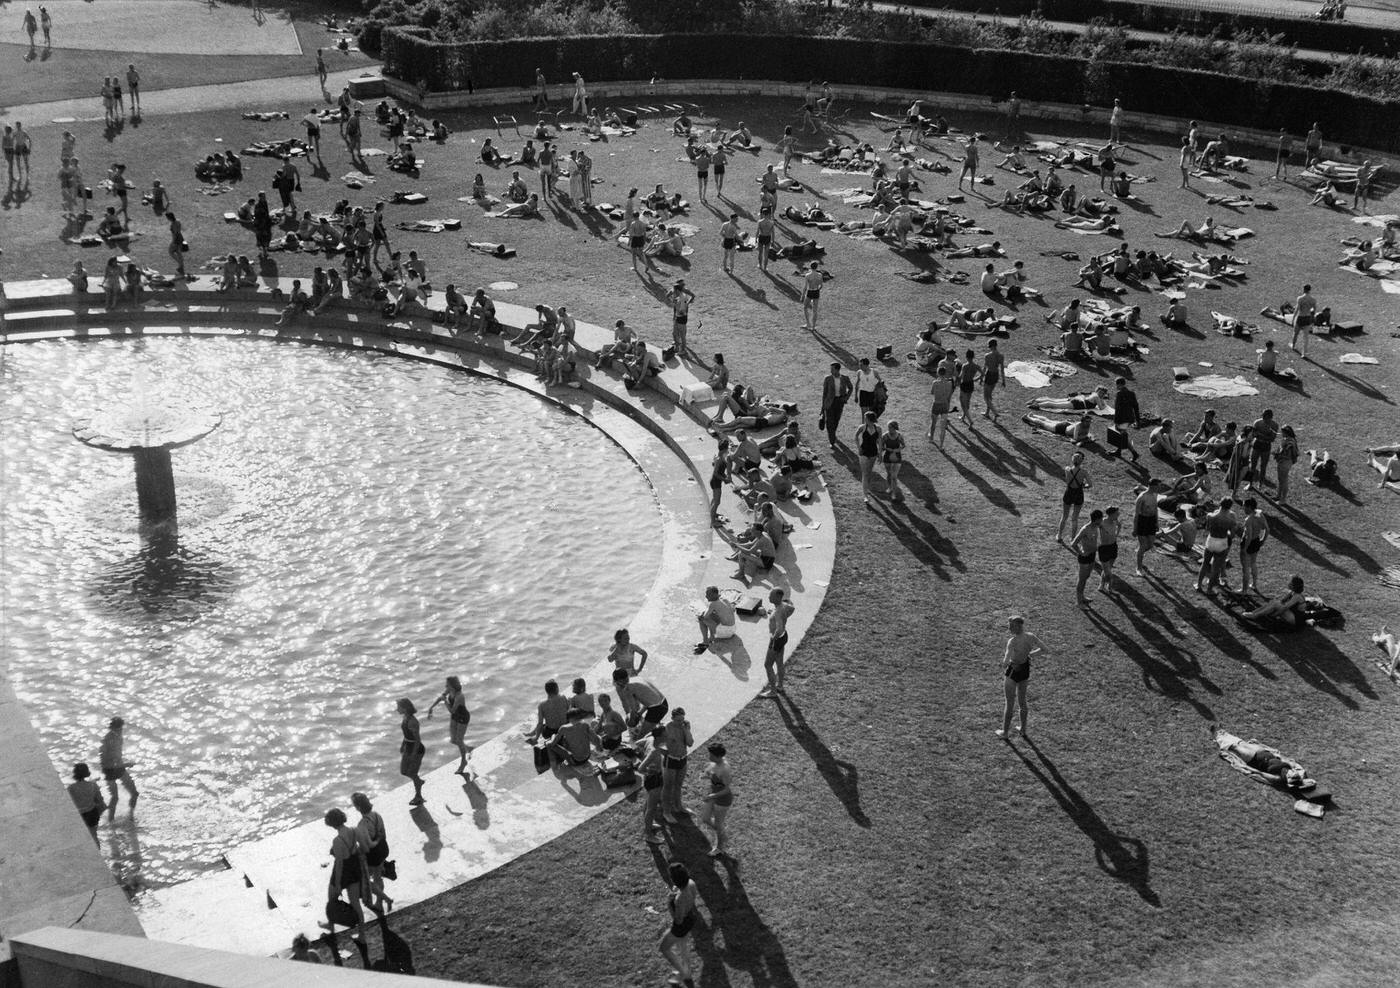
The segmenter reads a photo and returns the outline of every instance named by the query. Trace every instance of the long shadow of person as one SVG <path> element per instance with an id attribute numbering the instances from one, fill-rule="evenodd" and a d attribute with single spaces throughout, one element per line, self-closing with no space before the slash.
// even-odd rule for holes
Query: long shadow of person
<path id="1" fill-rule="evenodd" d="M 386 916 L 379 916 L 377 920 L 380 934 L 383 953 L 382 959 L 373 962 L 372 969 L 377 971 L 410 975 L 415 974 L 411 945 L 389 927 Z"/>
<path id="2" fill-rule="evenodd" d="M 807 753 L 833 793 L 856 823 L 863 828 L 870 828 L 873 824 L 861 807 L 859 792 L 859 771 L 854 764 L 836 758 L 817 732 L 808 724 L 799 706 L 788 695 L 779 693 L 775 697 L 775 703 L 782 720 L 794 739 Z"/>
<path id="3" fill-rule="evenodd" d="M 1030 737 L 1024 737 L 1025 744 L 1035 753 L 1036 761 L 1032 761 L 1013 742 L 1006 743 L 1032 774 L 1047 790 L 1066 814 L 1093 843 L 1096 865 L 1108 876 L 1129 885 L 1151 906 L 1161 908 L 1160 898 L 1150 886 L 1148 853 L 1145 843 L 1141 840 L 1114 833 L 1082 795 L 1067 782 L 1054 764 Z"/>
<path id="4" fill-rule="evenodd" d="M 410 813 L 410 817 L 418 828 L 422 831 L 426 838 L 422 846 L 423 859 L 430 863 L 438 860 L 443 846 L 438 825 L 425 806 L 415 806 Z"/>

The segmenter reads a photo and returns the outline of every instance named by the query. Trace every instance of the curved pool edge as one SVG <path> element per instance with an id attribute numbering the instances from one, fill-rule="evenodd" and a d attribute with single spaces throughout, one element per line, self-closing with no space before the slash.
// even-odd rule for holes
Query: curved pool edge
<path id="1" fill-rule="evenodd" d="M 694 610 L 704 585 L 735 586 L 725 553 L 714 553 L 701 467 L 714 448 L 701 405 L 675 401 L 693 394 L 706 368 L 673 361 L 649 389 L 629 393 L 617 377 L 581 366 L 580 388 L 545 388 L 525 369 L 530 359 L 496 338 L 456 337 L 424 318 L 386 321 L 369 312 L 347 312 L 311 327 L 273 329 L 275 280 L 268 280 L 258 292 L 232 298 L 216 294 L 210 279 L 198 279 L 190 288 L 157 296 L 143 309 L 110 313 L 81 306 L 53 308 L 74 301 L 64 282 L 26 296 L 6 314 L 6 343 L 33 339 L 216 335 L 270 338 L 388 353 L 484 374 L 525 390 L 591 421 L 639 463 L 657 493 L 668 543 L 656 581 L 629 628 L 653 656 L 645 675 L 688 713 L 699 748 L 757 695 L 767 634 L 761 616 L 742 621 L 727 655 L 693 656 Z M 373 795 L 386 823 L 400 868 L 394 896 L 401 908 L 470 881 L 557 837 L 623 798 L 627 790 L 603 791 L 595 781 L 563 770 L 537 776 L 517 724 L 475 749 L 471 760 L 480 777 L 476 784 L 464 785 L 449 761 L 426 778 L 427 807 L 409 812 L 410 787 Z M 141 923 L 152 938 L 204 944 L 216 933 L 228 949 L 260 954 L 281 951 L 296 930 L 313 931 L 323 909 L 327 839 L 320 820 L 233 849 L 225 856 L 232 869 L 145 894 L 140 903 Z M 796 610 L 789 624 L 790 650 L 796 650 L 823 600 L 834 562 L 835 530 L 830 502 L 818 475 L 811 501 L 781 506 L 794 531 L 779 556 L 777 584 L 789 588 Z M 611 339 L 610 331 L 580 322 L 576 339 L 585 358 Z M 534 316 L 533 309 L 498 301 L 498 317 L 507 328 L 519 330 Z M 601 655 L 588 669 L 569 670 L 597 688 L 609 683 L 610 668 Z M 731 515 L 742 508 L 727 490 Z M 209 329 L 197 324 L 219 322 L 237 325 Z M 668 468 L 658 446 L 674 455 Z"/>

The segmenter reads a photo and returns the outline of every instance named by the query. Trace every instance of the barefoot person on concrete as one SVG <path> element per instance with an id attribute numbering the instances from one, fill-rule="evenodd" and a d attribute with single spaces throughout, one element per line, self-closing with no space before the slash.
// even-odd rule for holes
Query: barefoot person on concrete
<path id="1" fill-rule="evenodd" d="M 1008 619 L 1009 637 L 1006 644 L 1003 661 L 1005 702 L 1002 728 L 995 732 L 998 737 L 1007 738 L 1011 730 L 1013 709 L 1019 704 L 1018 732 L 1026 735 L 1028 710 L 1026 696 L 1032 656 L 1047 656 L 1051 654 L 1035 635 L 1026 632 L 1024 618 L 1018 615 Z"/>
<path id="2" fill-rule="evenodd" d="M 401 759 L 399 773 L 413 782 L 415 794 L 409 805 L 419 806 L 425 803 L 422 793 L 423 779 L 418 775 L 426 749 L 421 740 L 421 729 L 416 714 L 416 707 L 410 699 L 402 698 L 397 701 L 396 709 L 401 716 L 400 726 L 402 734 L 400 748 Z"/>
<path id="3" fill-rule="evenodd" d="M 472 774 L 467 767 L 469 749 L 465 741 L 465 731 L 470 722 L 470 713 L 467 706 L 460 679 L 456 676 L 447 676 L 445 682 L 445 690 L 429 707 L 425 717 L 431 718 L 434 708 L 442 702 L 450 715 L 449 728 L 451 742 L 460 751 L 460 763 L 455 773 L 466 777 Z"/>
<path id="4" fill-rule="evenodd" d="M 129 812 L 133 815 L 139 792 L 128 770 L 137 763 L 126 761 L 124 754 L 124 720 L 120 717 L 113 717 L 109 724 L 109 729 L 102 740 L 100 758 L 100 764 L 108 790 L 108 819 L 110 823 L 116 812 L 118 782 L 124 787 L 129 796 Z"/>

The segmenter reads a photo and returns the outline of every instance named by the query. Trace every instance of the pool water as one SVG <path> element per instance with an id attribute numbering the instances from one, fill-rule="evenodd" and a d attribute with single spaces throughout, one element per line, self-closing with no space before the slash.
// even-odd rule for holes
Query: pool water
<path id="1" fill-rule="evenodd" d="M 543 680 L 591 665 L 640 606 L 659 566 L 659 512 L 646 478 L 616 445 L 583 420 L 498 381 L 400 358 L 286 343 L 213 338 L 35 343 L 0 347 L 0 652 L 22 701 L 65 778 L 74 760 L 96 761 L 109 717 L 125 717 L 127 755 L 142 796 L 136 826 L 125 823 L 125 795 L 115 824 L 98 832 L 129 888 L 168 884 L 214 868 L 229 847 L 313 819 L 357 789 L 378 793 L 398 784 L 396 698 L 410 696 L 423 711 L 451 673 L 461 676 L 472 714 L 468 742 L 479 742 L 532 713 Z M 219 430 L 173 455 L 180 516 L 175 539 L 145 540 L 138 531 L 132 461 L 83 446 L 70 435 L 74 420 L 110 402 L 130 399 L 134 387 L 203 404 L 225 414 Z M 425 770 L 455 758 L 442 710 L 424 724 Z"/>

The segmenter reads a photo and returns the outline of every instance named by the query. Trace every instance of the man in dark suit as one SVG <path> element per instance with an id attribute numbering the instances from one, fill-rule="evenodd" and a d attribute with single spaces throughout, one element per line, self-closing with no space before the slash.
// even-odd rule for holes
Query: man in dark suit
<path id="1" fill-rule="evenodd" d="M 835 449 L 837 432 L 843 411 L 853 392 L 853 386 L 850 378 L 843 374 L 840 363 L 832 362 L 830 373 L 824 380 L 821 410 L 821 415 L 831 448 Z"/>
<path id="2" fill-rule="evenodd" d="M 1125 378 L 1119 376 L 1116 380 L 1116 392 L 1114 398 L 1114 428 L 1120 434 L 1119 456 L 1125 450 L 1131 454 L 1134 463 L 1141 457 L 1133 446 L 1129 429 L 1138 427 L 1140 417 L 1140 409 L 1136 394 L 1128 386 Z"/>

